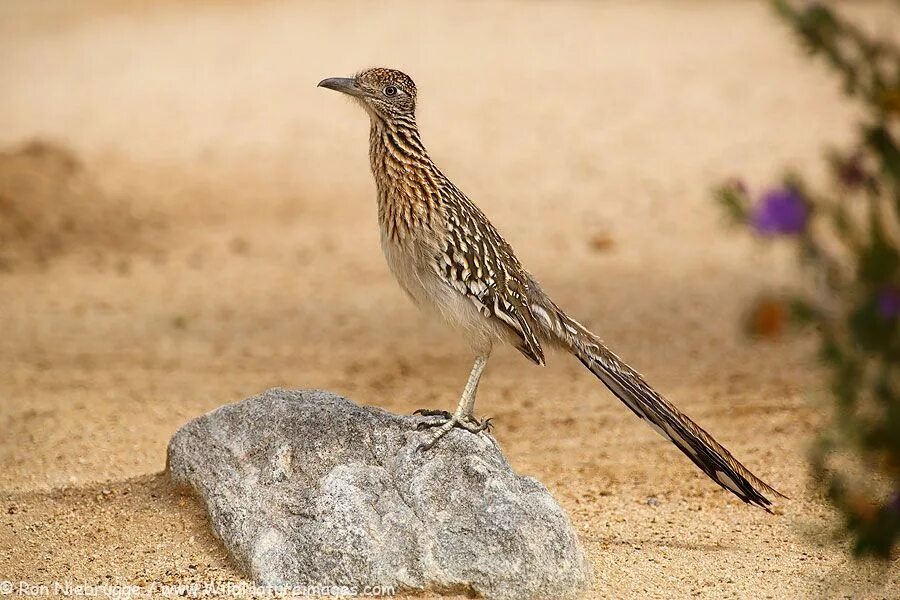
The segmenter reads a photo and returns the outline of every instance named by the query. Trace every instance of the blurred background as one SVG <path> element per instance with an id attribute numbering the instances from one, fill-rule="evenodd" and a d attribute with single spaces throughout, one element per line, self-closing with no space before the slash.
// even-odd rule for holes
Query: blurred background
<path id="1" fill-rule="evenodd" d="M 752 181 L 772 180 L 786 163 L 822 178 L 821 147 L 850 141 L 859 112 L 822 65 L 810 62 L 766 3 L 736 1 L 538 2 L 439 2 L 11 1 L 0 3 L 0 424 L 0 575 L 11 580 L 172 581 L 240 578 L 209 533 L 200 510 L 161 478 L 167 440 L 187 419 L 274 386 L 324 388 L 396 412 L 452 406 L 470 366 L 466 347 L 441 325 L 416 311 L 395 284 L 380 254 L 365 114 L 345 99 L 316 88 L 317 81 L 374 66 L 399 67 L 419 85 L 419 128 L 435 162 L 488 214 L 548 292 L 755 471 L 791 498 L 775 518 L 737 503 L 641 423 L 574 361 L 551 356 L 548 369 L 535 369 L 513 351 L 498 352 L 482 383 L 478 411 L 495 419 L 497 437 L 516 469 L 541 479 L 569 512 L 595 565 L 597 597 L 734 597 L 881 596 L 898 575 L 854 564 L 821 525 L 834 518 L 821 493 L 808 486 L 807 441 L 821 423 L 812 339 L 799 334 L 772 344 L 748 340 L 742 331 L 748 305 L 767 287 L 791 284 L 798 276 L 787 247 L 761 245 L 727 227 L 710 196 L 714 184 L 738 174 Z M 890 39 L 900 32 L 896 2 L 840 3 L 865 30 Z"/>

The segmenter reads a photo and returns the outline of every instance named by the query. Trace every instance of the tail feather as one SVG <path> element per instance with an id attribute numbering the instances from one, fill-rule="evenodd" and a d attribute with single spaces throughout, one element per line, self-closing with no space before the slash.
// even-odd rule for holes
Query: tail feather
<path id="1" fill-rule="evenodd" d="M 552 312 L 543 309 L 541 316 L 552 314 L 555 318 L 552 327 L 556 338 L 566 347 L 628 407 L 662 436 L 670 441 L 716 483 L 745 502 L 759 506 L 771 513 L 772 501 L 765 495 L 786 497 L 754 475 L 708 433 L 652 388 L 641 375 L 604 346 L 594 334 L 554 306 Z"/>

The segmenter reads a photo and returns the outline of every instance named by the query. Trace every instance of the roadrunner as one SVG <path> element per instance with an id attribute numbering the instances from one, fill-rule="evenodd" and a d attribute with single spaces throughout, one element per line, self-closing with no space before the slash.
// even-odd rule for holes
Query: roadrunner
<path id="1" fill-rule="evenodd" d="M 605 347 L 599 338 L 560 309 L 521 265 L 513 250 L 483 213 L 440 170 L 430 158 L 420 138 L 415 119 L 417 89 L 410 77 L 397 70 L 373 67 L 351 78 L 328 78 L 318 85 L 348 95 L 358 101 L 370 116 L 370 162 L 376 185 L 382 248 L 390 268 L 402 288 L 418 306 L 435 310 L 449 323 L 465 334 L 475 355 L 474 364 L 455 412 L 424 410 L 416 412 L 431 418 L 422 425 L 437 428 L 422 448 L 428 449 L 455 427 L 476 433 L 490 427 L 490 421 L 478 422 L 473 413 L 477 388 L 494 344 L 508 342 L 538 366 L 545 363 L 544 346 L 558 348 L 575 356 L 641 419 L 674 444 L 711 479 L 744 501 L 770 510 L 772 496 L 782 495 L 749 471 L 722 445 L 646 383 L 642 376 Z"/>

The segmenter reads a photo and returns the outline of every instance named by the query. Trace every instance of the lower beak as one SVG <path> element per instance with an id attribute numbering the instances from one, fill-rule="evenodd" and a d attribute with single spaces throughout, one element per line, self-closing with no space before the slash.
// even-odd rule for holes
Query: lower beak
<path id="1" fill-rule="evenodd" d="M 318 83 L 318 87 L 322 87 L 353 96 L 362 96 L 363 92 L 359 87 L 354 79 L 350 78 L 327 78 Z"/>

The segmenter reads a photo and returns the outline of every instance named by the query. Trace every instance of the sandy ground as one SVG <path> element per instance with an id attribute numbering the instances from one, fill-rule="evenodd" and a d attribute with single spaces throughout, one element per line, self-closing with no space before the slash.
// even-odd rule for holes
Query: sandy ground
<path id="1" fill-rule="evenodd" d="M 785 251 L 764 248 L 723 225 L 708 189 L 721 178 L 740 173 L 757 189 L 787 163 L 815 169 L 823 145 L 848 139 L 854 114 L 822 67 L 808 64 L 785 31 L 760 4 L 747 2 L 495 3 L 172 3 L 8 2 L 0 4 L 0 179 L 34 207 L 70 212 L 54 222 L 21 207 L 0 260 L 0 579 L 123 583 L 239 581 L 193 500 L 171 490 L 163 475 L 166 442 L 191 417 L 273 386 L 324 388 L 394 411 L 453 405 L 470 366 L 463 345 L 439 323 L 417 314 L 394 284 L 380 255 L 367 157 L 367 122 L 360 110 L 314 84 L 376 63 L 400 67 L 414 75 L 420 89 L 420 126 L 435 159 L 494 220 L 547 290 L 762 476 L 791 497 L 777 517 L 745 506 L 706 480 L 689 462 L 642 424 L 574 361 L 560 355 L 538 370 L 511 350 L 495 354 L 482 385 L 478 411 L 495 418 L 497 436 L 516 469 L 543 480 L 571 516 L 597 571 L 591 598 L 899 598 L 898 572 L 853 563 L 831 541 L 832 515 L 808 482 L 804 453 L 822 417 L 808 338 L 756 343 L 741 336 L 740 314 L 760 290 L 794 280 Z M 855 8 L 876 30 L 900 32 L 897 8 L 869 3 Z M 70 156 L 78 174 L 59 169 Z"/>

